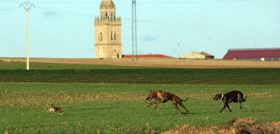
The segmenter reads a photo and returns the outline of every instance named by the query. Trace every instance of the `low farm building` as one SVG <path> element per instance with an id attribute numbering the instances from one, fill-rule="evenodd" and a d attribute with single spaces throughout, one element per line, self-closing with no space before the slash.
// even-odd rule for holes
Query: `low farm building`
<path id="1" fill-rule="evenodd" d="M 223 58 L 223 59 L 228 60 L 253 60 L 270 61 L 280 61 L 280 48 L 276 48 L 274 49 L 232 49 L 228 50 L 228 51 Z"/>
<path id="2" fill-rule="evenodd" d="M 189 52 L 179 57 L 181 59 L 214 59 L 214 56 L 208 53 L 204 52 Z"/>

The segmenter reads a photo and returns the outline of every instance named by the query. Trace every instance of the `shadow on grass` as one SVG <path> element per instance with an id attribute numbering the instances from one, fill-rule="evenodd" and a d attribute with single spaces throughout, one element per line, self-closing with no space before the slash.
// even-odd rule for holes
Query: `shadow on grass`
<path id="1" fill-rule="evenodd" d="M 81 110 L 81 111 L 94 111 L 94 110 L 110 110 L 110 109 L 117 109 L 121 107 L 112 106 L 111 108 L 109 105 L 108 107 L 77 108 L 77 109 L 75 109 L 76 110 L 80 111 Z M 73 109 L 74 110 L 74 109 Z"/>

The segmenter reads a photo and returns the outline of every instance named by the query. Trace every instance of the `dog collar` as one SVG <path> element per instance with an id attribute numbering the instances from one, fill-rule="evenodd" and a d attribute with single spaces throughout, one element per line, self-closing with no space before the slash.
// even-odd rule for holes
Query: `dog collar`
<path id="1" fill-rule="evenodd" d="M 223 99 L 224 95 L 223 93 L 222 96 L 220 99 Z"/>

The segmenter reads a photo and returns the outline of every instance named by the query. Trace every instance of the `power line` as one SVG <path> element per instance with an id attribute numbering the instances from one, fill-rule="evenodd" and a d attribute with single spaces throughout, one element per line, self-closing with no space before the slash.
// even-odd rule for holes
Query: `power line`
<path id="1" fill-rule="evenodd" d="M 52 13 L 54 11 L 60 14 L 66 14 L 74 16 L 85 17 L 91 17 L 95 15 L 93 13 L 89 13 L 81 12 L 73 11 L 62 9 L 56 9 L 39 6 L 36 6 L 37 9 L 40 9 L 46 11 L 50 11 L 51 9 Z"/>
<path id="2" fill-rule="evenodd" d="M 8 8 L 0 8 L 0 11 L 7 11 L 19 8 L 17 7 L 10 7 Z"/>
<path id="3" fill-rule="evenodd" d="M 150 1 L 146 0 L 148 1 L 143 1 L 137 2 L 138 4 L 143 5 L 148 5 L 152 4 L 159 5 L 166 5 L 164 4 L 173 5 L 195 3 L 218 3 L 222 2 L 223 3 L 240 2 L 245 2 L 252 1 L 254 0 L 214 0 L 210 1 L 200 0 L 202 1 L 196 0 L 183 0 L 179 1 L 169 0 L 165 1 L 161 0 L 160 2 L 156 1 Z M 36 2 L 34 3 L 51 4 L 55 4 L 72 5 L 74 4 L 79 5 L 90 5 L 94 4 L 98 5 L 101 3 L 96 1 L 95 2 L 91 2 L 75 1 L 43 1 L 41 2 Z M 121 2 L 116 2 L 119 4 L 130 4 L 129 2 L 119 1 Z"/>
<path id="4" fill-rule="evenodd" d="M 0 3 L 20 3 L 20 1 L 16 1 L 6 0 L 1 0 Z"/>

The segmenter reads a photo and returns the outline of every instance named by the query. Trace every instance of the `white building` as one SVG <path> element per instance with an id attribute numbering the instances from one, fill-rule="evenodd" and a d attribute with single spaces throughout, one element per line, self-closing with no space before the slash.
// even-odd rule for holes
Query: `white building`
<path id="1" fill-rule="evenodd" d="M 181 59 L 214 59 L 214 56 L 208 53 L 204 52 L 195 52 L 191 51 L 193 52 L 189 52 L 179 57 Z"/>

